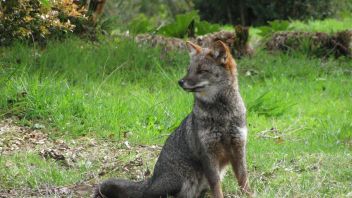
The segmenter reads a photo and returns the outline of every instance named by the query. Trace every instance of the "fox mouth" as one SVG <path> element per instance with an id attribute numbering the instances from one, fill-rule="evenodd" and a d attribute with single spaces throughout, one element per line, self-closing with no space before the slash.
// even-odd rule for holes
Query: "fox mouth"
<path id="1" fill-rule="evenodd" d="M 189 87 L 183 87 L 184 90 L 188 92 L 200 92 L 207 86 L 205 85 L 201 86 Z"/>
<path id="2" fill-rule="evenodd" d="M 207 81 L 200 82 L 195 84 L 191 83 L 191 84 L 183 79 L 182 79 L 178 82 L 179 84 L 185 91 L 190 92 L 200 92 L 204 90 L 209 84 L 209 82 Z"/>

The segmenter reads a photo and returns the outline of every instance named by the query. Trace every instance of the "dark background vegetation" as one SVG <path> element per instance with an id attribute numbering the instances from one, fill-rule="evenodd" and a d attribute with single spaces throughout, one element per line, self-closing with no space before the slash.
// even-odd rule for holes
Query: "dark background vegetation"
<path id="1" fill-rule="evenodd" d="M 193 19 L 196 23 L 196 29 L 202 28 L 201 34 L 212 32 L 220 29 L 214 24 L 220 24 L 254 26 L 263 26 L 274 20 L 305 20 L 324 19 L 330 17 L 342 17 L 349 14 L 352 10 L 352 0 L 237 0 L 132 0 L 128 1 L 120 0 L 65 0 L 61 1 L 39 0 L 5 0 L 0 2 L 0 45 L 6 45 L 17 39 L 31 41 L 35 40 L 45 44 L 45 38 L 60 38 L 72 33 L 96 40 L 96 27 L 103 33 L 121 34 L 126 31 L 130 33 L 159 33 L 168 36 L 184 37 L 183 33 Z M 98 10 L 101 3 L 104 9 Z M 99 12 L 96 17 L 94 12 Z M 178 19 L 179 14 L 183 15 Z"/>
<path id="2" fill-rule="evenodd" d="M 221 1 L 213 0 L 194 0 L 195 8 L 199 10 L 202 19 L 217 23 L 251 25 L 265 25 L 268 21 L 277 20 L 300 19 L 298 20 L 317 19 L 323 19 L 329 17 L 334 17 L 346 12 L 351 11 L 352 1 L 348 0 L 219 0 Z"/>
<path id="3" fill-rule="evenodd" d="M 303 20 L 312 19 L 323 19 L 329 17 L 335 17 L 348 12 L 352 10 L 352 0 L 134 0 L 130 1 L 112 0 L 108 4 L 112 6 L 107 6 L 108 14 L 113 16 L 116 7 L 122 8 L 118 15 L 123 15 L 124 19 L 133 18 L 134 13 L 142 13 L 149 17 L 158 16 L 161 20 L 163 18 L 174 17 L 178 14 L 193 10 L 198 10 L 202 20 L 206 20 L 215 23 L 227 24 L 258 25 L 265 25 L 269 21 L 280 19 L 280 20 L 295 19 Z M 130 8 L 134 11 L 129 12 Z"/>

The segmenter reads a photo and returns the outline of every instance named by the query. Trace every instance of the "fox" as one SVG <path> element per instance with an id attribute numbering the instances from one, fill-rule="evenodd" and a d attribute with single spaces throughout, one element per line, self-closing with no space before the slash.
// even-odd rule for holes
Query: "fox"
<path id="1" fill-rule="evenodd" d="M 108 179 L 97 186 L 93 197 L 98 198 L 164 198 L 168 197 L 183 198 L 203 198 L 209 189 L 213 198 L 223 198 L 223 193 L 221 185 L 221 181 L 225 173 L 227 165 L 231 165 L 241 191 L 245 195 L 252 196 L 249 184 L 246 160 L 247 127 L 246 120 L 246 109 L 240 94 L 237 73 L 237 65 L 228 46 L 221 41 L 217 41 L 210 47 L 204 48 L 187 40 L 186 44 L 190 55 L 190 63 L 186 75 L 177 82 L 185 91 L 193 93 L 194 97 L 193 109 L 181 123 L 179 127 L 172 132 L 166 140 L 155 165 L 152 176 L 148 179 L 137 182 L 121 179 Z"/>

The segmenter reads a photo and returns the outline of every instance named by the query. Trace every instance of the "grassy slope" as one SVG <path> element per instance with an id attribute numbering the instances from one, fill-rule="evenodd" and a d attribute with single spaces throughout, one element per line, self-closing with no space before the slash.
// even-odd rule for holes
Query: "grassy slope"
<path id="1" fill-rule="evenodd" d="M 176 82 L 185 72 L 188 61 L 188 54 L 177 54 L 161 55 L 159 49 L 140 47 L 131 42 L 104 42 L 100 44 L 89 44 L 73 39 L 59 43 L 50 43 L 45 51 L 21 45 L 1 49 L 0 66 L 0 115 L 17 115 L 21 117 L 21 124 L 30 126 L 38 122 L 45 124 L 52 138 L 74 139 L 83 135 L 87 135 L 94 138 L 103 138 L 120 140 L 125 132 L 133 132 L 128 141 L 137 144 L 162 144 L 167 136 L 191 110 L 193 97 L 179 88 Z M 239 60 L 239 69 L 241 92 L 248 109 L 249 138 L 248 157 L 252 188 L 261 196 L 341 196 L 349 193 L 352 179 L 351 165 L 352 111 L 351 105 L 352 99 L 352 61 L 343 59 L 331 60 L 309 59 L 302 55 L 272 55 L 259 51 L 254 57 Z M 0 157 L 0 178 L 8 178 L 0 184 L 0 188 L 34 187 L 49 183 L 55 185 L 66 185 L 82 179 L 85 175 L 79 174 L 85 167 L 69 170 L 58 166 L 52 177 L 45 176 L 45 167 L 56 167 L 55 162 L 44 160 L 34 153 L 21 154 Z M 235 192 L 236 186 L 229 171 L 224 182 L 224 187 L 227 192 Z M 6 171 L 8 161 L 16 162 L 20 158 L 24 161 Z M 28 171 L 28 164 L 35 165 L 38 169 Z M 15 171 L 18 177 L 12 177 Z M 99 166 L 99 161 L 94 165 Z"/>

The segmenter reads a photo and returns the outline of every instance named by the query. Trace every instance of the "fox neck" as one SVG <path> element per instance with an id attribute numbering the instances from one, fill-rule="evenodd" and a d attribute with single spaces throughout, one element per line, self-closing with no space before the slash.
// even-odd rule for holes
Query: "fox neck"
<path id="1" fill-rule="evenodd" d="M 219 88 L 217 87 L 211 88 L 205 92 L 198 92 L 193 95 L 195 95 L 194 110 L 201 109 L 202 111 L 206 111 L 210 109 L 215 109 L 212 107 L 214 107 L 220 111 L 225 112 L 230 111 L 235 108 L 239 105 L 244 107 L 242 100 L 239 90 L 238 83 L 237 84 L 237 79 L 235 76 L 234 80 L 231 85 L 226 86 Z"/>
<path id="2" fill-rule="evenodd" d="M 239 88 L 238 84 L 237 75 L 236 74 L 232 76 L 231 82 L 228 83 L 230 84 L 224 85 L 219 87 L 219 86 L 210 87 L 205 91 L 200 92 L 196 92 L 194 95 L 195 99 L 195 103 L 196 105 L 197 101 L 201 102 L 206 103 L 209 105 L 215 104 L 219 101 L 216 101 L 224 97 L 229 97 L 226 95 L 234 95 L 235 98 L 238 94 L 239 96 Z"/>

